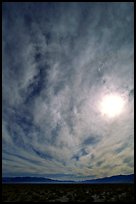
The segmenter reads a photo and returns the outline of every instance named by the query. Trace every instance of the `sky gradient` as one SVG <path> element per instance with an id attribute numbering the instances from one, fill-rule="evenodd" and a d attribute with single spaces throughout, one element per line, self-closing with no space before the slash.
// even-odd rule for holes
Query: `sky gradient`
<path id="1" fill-rule="evenodd" d="M 62 179 L 75 180 L 90 179 L 122 174 L 130 174 L 134 172 L 134 13 L 133 3 L 121 3 L 116 3 L 3 3 L 2 8 L 2 75 L 3 106 L 2 125 L 2 172 L 3 176 L 33 176 L 50 178 L 64 180 Z M 121 96 L 124 102 L 124 111 L 118 116 L 110 119 L 101 113 L 99 105 L 103 97 L 108 94 L 117 94 Z"/>

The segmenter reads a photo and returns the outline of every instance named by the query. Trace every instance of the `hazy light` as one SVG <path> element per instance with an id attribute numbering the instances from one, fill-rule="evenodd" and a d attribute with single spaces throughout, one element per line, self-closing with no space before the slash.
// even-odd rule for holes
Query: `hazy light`
<path id="1" fill-rule="evenodd" d="M 123 110 L 124 105 L 124 101 L 123 98 L 118 95 L 112 94 L 110 95 L 106 95 L 102 100 L 100 109 L 101 109 L 102 114 L 107 115 L 109 117 L 114 117 L 119 115 Z"/>

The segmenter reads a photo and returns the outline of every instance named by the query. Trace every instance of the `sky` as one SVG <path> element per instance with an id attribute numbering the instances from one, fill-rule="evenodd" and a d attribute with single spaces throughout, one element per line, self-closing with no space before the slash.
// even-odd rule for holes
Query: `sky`
<path id="1" fill-rule="evenodd" d="M 61 2 L 57 3 L 8 2 L 2 4 L 2 119 L 2 177 L 28 176 L 41 177 L 62 180 L 80 180 L 100 178 L 109 176 L 134 173 L 134 8 L 134 4 L 129 2 L 112 2 L 65 3 Z M 106 96 L 118 95 L 123 102 L 123 111 L 114 117 L 110 117 L 103 113 L 100 105 Z"/>

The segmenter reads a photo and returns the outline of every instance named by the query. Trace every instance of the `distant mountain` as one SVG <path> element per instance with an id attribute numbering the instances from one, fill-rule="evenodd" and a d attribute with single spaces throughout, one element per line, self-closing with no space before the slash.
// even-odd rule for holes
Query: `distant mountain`
<path id="1" fill-rule="evenodd" d="M 132 175 L 120 175 L 108 177 L 98 179 L 90 180 L 82 181 L 82 183 L 134 183 L 134 174 L 130 174 Z"/>
<path id="2" fill-rule="evenodd" d="M 104 183 L 134 183 L 134 174 L 130 174 L 132 175 L 120 175 L 108 177 L 97 179 L 92 180 L 78 181 L 62 181 L 56 180 L 40 177 L 6 177 L 2 178 L 2 183 L 88 183 L 93 184 L 97 183 L 95 184 Z"/>
<path id="3" fill-rule="evenodd" d="M 3 178 L 2 179 L 2 183 L 61 183 L 66 182 L 70 183 L 75 181 L 60 181 L 46 178 L 40 177 L 5 177 Z"/>
<path id="4" fill-rule="evenodd" d="M 38 177 L 5 177 L 3 178 L 2 179 L 3 182 L 9 182 L 7 183 L 12 182 L 16 182 L 14 183 L 18 182 L 16 183 L 21 182 L 52 182 L 53 180 L 45 178 L 40 177 L 42 178 Z"/>

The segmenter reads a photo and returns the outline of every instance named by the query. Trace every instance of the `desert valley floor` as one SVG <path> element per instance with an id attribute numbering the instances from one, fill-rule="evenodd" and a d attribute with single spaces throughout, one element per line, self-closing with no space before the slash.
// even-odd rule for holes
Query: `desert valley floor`
<path id="1" fill-rule="evenodd" d="M 123 202 L 134 202 L 134 185 L 132 184 L 3 184 L 2 187 L 2 201 L 5 202 L 22 202 L 20 201 L 27 202 L 79 202 L 118 202 L 116 201 Z"/>

